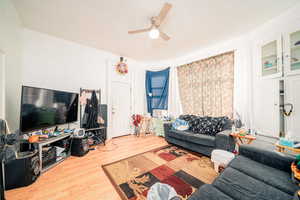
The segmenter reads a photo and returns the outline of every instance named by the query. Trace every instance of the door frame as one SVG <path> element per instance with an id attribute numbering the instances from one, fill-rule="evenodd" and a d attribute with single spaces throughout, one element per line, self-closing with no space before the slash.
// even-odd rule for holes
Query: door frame
<path id="1" fill-rule="evenodd" d="M 134 97 L 133 90 L 133 76 L 128 74 L 128 79 L 116 80 L 113 78 L 115 77 L 114 74 L 116 73 L 114 69 L 115 69 L 115 63 L 119 62 L 116 60 L 107 59 L 106 64 L 106 95 L 106 100 L 108 108 L 107 113 L 108 124 L 107 129 L 107 138 L 110 139 L 114 137 L 113 132 L 112 113 L 112 100 L 113 102 L 112 95 L 112 88 L 113 82 L 117 82 L 122 83 L 129 84 L 130 88 L 130 114 L 132 115 L 134 111 L 133 108 Z M 132 134 L 132 127 L 131 129 L 131 133 L 129 133 L 127 134 Z"/>
<path id="2" fill-rule="evenodd" d="M 2 99 L 3 105 L 1 105 L 0 106 L 2 106 L 2 109 L 1 109 L 3 113 L 0 112 L 0 119 L 2 116 L 5 120 L 6 114 L 6 90 L 5 92 L 6 88 L 6 84 L 5 73 L 6 73 L 5 66 L 5 54 L 1 49 L 0 51 L 0 81 L 2 82 L 3 88 Z"/>

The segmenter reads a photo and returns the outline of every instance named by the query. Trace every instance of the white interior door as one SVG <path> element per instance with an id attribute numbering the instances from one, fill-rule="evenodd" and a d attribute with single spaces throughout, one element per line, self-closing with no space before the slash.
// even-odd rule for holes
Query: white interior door
<path id="1" fill-rule="evenodd" d="M 4 60 L 4 54 L 0 52 L 0 118 L 3 119 L 5 118 L 5 72 L 4 63 L 5 65 Z"/>
<path id="2" fill-rule="evenodd" d="M 113 132 L 112 137 L 116 137 L 130 134 L 131 132 L 131 125 L 130 127 L 131 121 L 131 87 L 129 83 L 116 82 L 112 82 L 112 88 L 111 92 L 112 98 L 111 112 L 112 116 L 112 130 Z"/>
<path id="3" fill-rule="evenodd" d="M 300 76 L 297 76 L 293 77 L 287 77 L 285 85 L 286 85 L 285 90 L 286 97 L 285 102 L 285 103 L 289 103 L 293 104 L 293 111 L 291 115 L 285 118 L 286 120 L 286 133 L 291 134 L 295 140 L 300 141 L 300 91 Z M 285 108 L 288 109 L 290 108 Z"/>
<path id="4" fill-rule="evenodd" d="M 254 114 L 253 118 L 255 126 L 256 131 L 260 134 L 272 137 L 279 137 L 280 127 L 279 92 L 279 80 L 275 79 L 267 79 L 265 80 L 261 80 L 254 83 L 254 89 L 253 93 L 254 95 L 253 102 L 254 110 Z"/>

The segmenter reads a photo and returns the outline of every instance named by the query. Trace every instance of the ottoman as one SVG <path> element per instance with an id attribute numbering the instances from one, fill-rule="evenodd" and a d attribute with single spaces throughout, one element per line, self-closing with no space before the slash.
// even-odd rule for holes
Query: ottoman
<path id="1" fill-rule="evenodd" d="M 220 169 L 224 169 L 235 156 L 233 153 L 223 150 L 217 149 L 215 150 L 213 150 L 211 156 L 211 160 L 214 164 L 214 167 L 215 171 L 219 173 L 220 171 Z"/>

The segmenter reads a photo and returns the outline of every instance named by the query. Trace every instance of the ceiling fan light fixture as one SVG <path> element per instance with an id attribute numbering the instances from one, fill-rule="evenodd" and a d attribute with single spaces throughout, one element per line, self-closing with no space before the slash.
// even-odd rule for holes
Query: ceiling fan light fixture
<path id="1" fill-rule="evenodd" d="M 159 38 L 160 34 L 159 30 L 156 28 L 154 28 L 149 31 L 149 36 L 151 39 L 155 39 Z"/>

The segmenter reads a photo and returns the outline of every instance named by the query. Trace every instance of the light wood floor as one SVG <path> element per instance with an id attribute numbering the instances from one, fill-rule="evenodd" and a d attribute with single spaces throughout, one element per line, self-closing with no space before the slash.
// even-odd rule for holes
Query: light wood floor
<path id="1" fill-rule="evenodd" d="M 125 137 L 116 138 L 109 141 L 106 146 L 100 146 L 95 150 L 89 152 L 85 157 L 71 157 L 57 166 L 42 174 L 38 180 L 30 186 L 8 191 L 6 193 L 6 199 L 9 200 L 120 200 L 120 198 L 109 180 L 102 169 L 101 165 L 110 163 L 124 158 L 160 147 L 167 144 L 163 138 L 155 136 L 143 136 L 139 137 L 131 136 L 123 136 Z"/>

